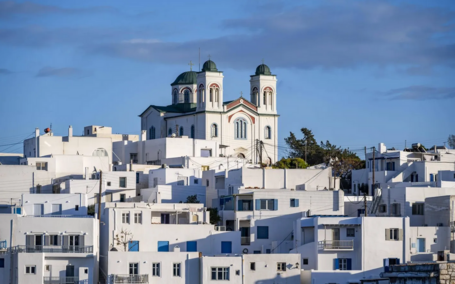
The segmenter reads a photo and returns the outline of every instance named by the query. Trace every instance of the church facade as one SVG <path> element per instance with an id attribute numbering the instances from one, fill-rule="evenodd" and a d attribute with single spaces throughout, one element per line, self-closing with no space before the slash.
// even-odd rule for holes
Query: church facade
<path id="1" fill-rule="evenodd" d="M 224 101 L 223 80 L 223 72 L 218 70 L 216 64 L 208 59 L 200 72 L 190 71 L 180 74 L 171 85 L 171 96 L 172 104 L 165 106 L 150 105 L 141 115 L 141 130 L 147 132 L 147 140 L 168 137 L 178 137 L 185 136 L 196 139 L 213 140 L 218 142 L 220 156 L 244 158 L 256 163 L 262 162 L 268 164 L 275 163 L 278 158 L 278 138 L 277 134 L 278 126 L 276 76 L 272 74 L 269 67 L 264 64 L 258 66 L 254 75 L 250 76 L 250 101 L 242 96 L 232 101 Z"/>

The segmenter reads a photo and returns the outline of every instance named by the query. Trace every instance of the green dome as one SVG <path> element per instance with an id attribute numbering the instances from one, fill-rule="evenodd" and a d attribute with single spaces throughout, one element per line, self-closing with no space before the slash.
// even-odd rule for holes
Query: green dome
<path id="1" fill-rule="evenodd" d="M 267 65 L 263 64 L 259 65 L 256 69 L 255 75 L 272 75 L 270 69 Z"/>
<path id="2" fill-rule="evenodd" d="M 209 60 L 207 61 L 203 64 L 202 72 L 218 72 L 218 70 L 215 63 L 213 61 Z"/>
<path id="3" fill-rule="evenodd" d="M 171 86 L 175 85 L 188 84 L 196 84 L 197 82 L 197 73 L 194 71 L 188 71 L 179 75 L 171 85 Z"/>

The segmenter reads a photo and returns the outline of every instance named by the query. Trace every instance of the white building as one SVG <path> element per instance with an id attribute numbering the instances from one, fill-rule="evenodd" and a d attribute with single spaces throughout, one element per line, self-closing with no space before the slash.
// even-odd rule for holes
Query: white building
<path id="1" fill-rule="evenodd" d="M 84 129 L 83 136 L 92 137 L 100 137 L 111 138 L 112 142 L 123 141 L 138 141 L 139 139 L 139 135 L 123 134 L 113 134 L 112 131 L 112 127 L 103 126 L 91 125 L 84 127 Z"/>
<path id="2" fill-rule="evenodd" d="M 342 191 L 296 191 L 285 189 L 281 190 L 261 189 L 242 189 L 240 193 L 233 196 L 220 197 L 220 215 L 222 220 L 222 224 L 228 231 L 240 231 L 242 238 L 242 248 L 244 253 L 288 253 L 293 247 L 293 229 L 295 220 L 308 215 L 344 215 L 344 203 Z"/>
<path id="3" fill-rule="evenodd" d="M 87 209 L 84 205 L 85 197 L 81 195 L 65 195 L 65 199 L 60 195 L 44 194 L 40 195 L 34 194 L 28 194 L 23 197 L 23 214 L 0 214 L 0 243 L 4 243 L 6 248 L 0 254 L 0 262 L 4 267 L 0 268 L 0 278 L 6 283 L 42 283 L 46 284 L 61 283 L 73 283 L 81 281 L 85 283 L 97 283 L 98 277 L 98 222 L 91 216 L 84 215 Z"/>
<path id="4" fill-rule="evenodd" d="M 277 132 L 278 125 L 276 76 L 271 74 L 269 67 L 263 64 L 258 66 L 255 73 L 250 80 L 250 101 L 242 97 L 232 101 L 224 101 L 223 80 L 223 73 L 218 70 L 214 62 L 210 60 L 205 62 L 201 72 L 188 71 L 179 75 L 171 85 L 171 92 L 172 104 L 167 106 L 150 105 L 144 112 L 140 114 L 142 131 L 146 131 L 148 140 L 174 136 L 188 136 L 192 138 L 217 142 L 218 149 L 211 149 L 225 156 L 246 158 L 255 162 L 259 161 L 259 145 L 257 140 L 263 140 L 263 163 L 275 163 L 278 157 L 277 146 L 278 141 Z"/>
<path id="5" fill-rule="evenodd" d="M 210 224 L 209 212 L 200 204 L 170 204 L 142 203 L 105 203 L 102 210 L 102 220 L 104 224 L 101 229 L 101 237 L 103 241 L 101 247 L 101 255 L 108 255 L 108 252 L 128 252 L 128 259 L 136 261 L 153 256 L 146 253 L 185 252 L 199 252 L 205 255 L 211 255 L 240 253 L 240 232 L 225 232 Z M 101 258 L 101 265 L 108 277 L 118 274 L 119 270 L 109 270 L 113 267 L 109 253 L 109 258 Z M 188 254 L 181 254 L 182 258 Z"/>

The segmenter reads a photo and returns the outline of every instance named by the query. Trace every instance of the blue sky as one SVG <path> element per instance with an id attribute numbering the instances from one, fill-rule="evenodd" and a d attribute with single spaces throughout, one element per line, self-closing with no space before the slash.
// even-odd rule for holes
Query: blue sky
<path id="1" fill-rule="evenodd" d="M 198 49 L 201 49 L 201 64 L 210 56 L 224 74 L 224 100 L 232 100 L 249 90 L 249 77 L 263 58 L 278 79 L 277 106 L 280 114 L 279 135 L 282 146 L 289 132 L 300 133 L 300 128 L 305 127 L 312 129 L 317 139 L 356 149 L 373 146 L 382 141 L 389 147 L 403 148 L 405 143 L 420 142 L 426 146 L 441 145 L 450 134 L 455 134 L 454 116 L 455 98 L 455 0 L 430 1 L 207 1 L 112 1 L 0 1 L 0 120 L 1 124 L 0 145 L 8 145 L 20 141 L 33 132 L 35 126 L 44 129 L 52 123 L 55 135 L 66 135 L 68 125 L 72 125 L 76 134 L 82 133 L 83 127 L 91 124 L 112 126 L 115 133 L 140 133 L 139 114 L 151 104 L 166 105 L 171 103 L 170 83 L 182 72 L 189 70 L 188 61 L 198 64 Z M 0 152 L 22 152 L 21 144 L 0 147 Z"/>

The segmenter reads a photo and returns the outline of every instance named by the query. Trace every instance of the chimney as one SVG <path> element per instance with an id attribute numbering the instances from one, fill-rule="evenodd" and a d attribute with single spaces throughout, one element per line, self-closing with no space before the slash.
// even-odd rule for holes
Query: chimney
<path id="1" fill-rule="evenodd" d="M 39 137 L 40 133 L 40 132 L 39 128 L 35 128 L 35 137 Z"/>
<path id="2" fill-rule="evenodd" d="M 72 137 L 73 135 L 73 130 L 71 124 L 68 129 L 68 137 Z"/>
<path id="3" fill-rule="evenodd" d="M 378 147 L 379 153 L 383 153 L 387 152 L 386 145 L 383 143 L 379 143 Z"/>
<path id="4" fill-rule="evenodd" d="M 141 138 L 140 136 L 141 140 L 141 141 L 145 141 L 146 139 L 146 130 L 142 130 L 141 133 Z"/>
<path id="5" fill-rule="evenodd" d="M 89 178 L 89 167 L 85 167 L 85 180 L 88 180 Z"/>

